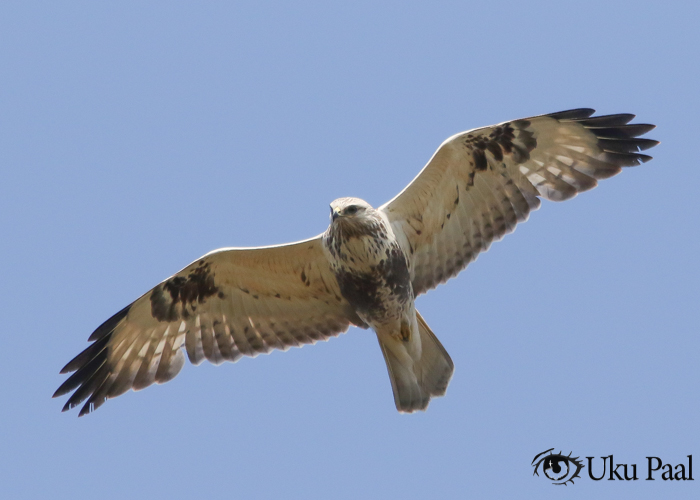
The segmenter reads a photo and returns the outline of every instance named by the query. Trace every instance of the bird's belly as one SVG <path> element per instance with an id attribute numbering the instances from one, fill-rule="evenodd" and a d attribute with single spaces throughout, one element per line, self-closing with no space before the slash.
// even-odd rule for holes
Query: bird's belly
<path id="1" fill-rule="evenodd" d="M 361 318 L 370 324 L 394 320 L 400 318 L 411 305 L 414 297 L 406 259 L 398 244 L 388 246 L 376 259 L 361 259 L 355 258 L 337 262 L 334 270 L 342 295 L 353 307 Z"/>

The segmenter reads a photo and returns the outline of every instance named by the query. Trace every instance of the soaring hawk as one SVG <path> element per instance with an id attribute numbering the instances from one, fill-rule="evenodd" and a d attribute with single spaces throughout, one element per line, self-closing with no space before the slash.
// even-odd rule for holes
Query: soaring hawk
<path id="1" fill-rule="evenodd" d="M 495 240 L 499 240 L 540 206 L 540 197 L 559 202 L 596 186 L 598 180 L 618 174 L 622 167 L 638 165 L 652 158 L 640 153 L 659 142 L 638 137 L 655 128 L 649 124 L 628 124 L 635 115 L 625 114 L 592 117 L 593 109 L 575 109 L 463 132 L 445 140 L 418 176 L 395 198 L 376 209 L 358 198 L 342 198 L 331 202 L 331 224 L 323 234 L 301 242 L 261 248 L 223 248 L 207 254 L 164 281 L 104 322 L 88 339 L 93 343 L 62 368 L 61 373 L 75 372 L 55 391 L 54 398 L 74 391 L 63 408 L 67 410 L 87 400 L 79 416 L 100 407 L 108 398 L 175 378 L 185 362 L 184 351 L 195 366 L 206 359 L 214 364 L 324 340 L 346 331 L 351 325 L 374 329 L 385 359 L 397 409 L 403 413 L 426 409 L 431 397 L 444 395 L 454 369 L 452 360 L 415 307 L 415 298 L 458 274 Z"/>

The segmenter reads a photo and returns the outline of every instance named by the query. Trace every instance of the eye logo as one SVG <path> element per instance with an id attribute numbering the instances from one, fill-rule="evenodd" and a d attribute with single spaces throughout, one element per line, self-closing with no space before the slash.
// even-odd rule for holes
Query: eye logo
<path id="1" fill-rule="evenodd" d="M 551 448 L 535 456 L 531 464 L 534 468 L 534 474 L 539 477 L 538 468 L 542 464 L 544 475 L 556 485 L 565 485 L 570 482 L 574 484 L 573 478 L 580 478 L 579 472 L 583 469 L 584 465 L 579 459 L 579 457 L 571 457 L 571 453 L 567 456 L 560 454 L 555 454 L 551 453 L 554 448 Z"/>

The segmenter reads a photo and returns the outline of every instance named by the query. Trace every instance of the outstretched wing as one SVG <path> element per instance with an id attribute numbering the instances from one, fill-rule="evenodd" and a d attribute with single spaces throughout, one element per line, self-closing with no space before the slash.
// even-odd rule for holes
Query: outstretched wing
<path id="1" fill-rule="evenodd" d="M 659 141 L 636 138 L 653 129 L 653 125 L 629 123 L 635 115 L 625 114 L 592 117 L 593 109 L 577 109 L 513 121 L 460 133 L 446 140 L 416 178 L 398 195 L 379 209 L 386 213 L 397 236 L 411 253 L 414 293 L 418 295 L 455 276 L 492 243 L 513 230 L 518 223 L 526 220 L 532 210 L 539 208 L 541 197 L 555 201 L 566 200 L 597 185 L 597 180 L 610 177 L 620 172 L 621 167 L 638 165 L 652 158 L 638 152 L 655 146 Z"/>
<path id="2" fill-rule="evenodd" d="M 236 360 L 242 355 L 250 356 L 324 340 L 347 330 L 350 324 L 365 326 L 341 295 L 336 280 L 322 251 L 321 238 L 317 238 L 287 245 L 246 249 L 223 249 L 211 252 L 160 284 L 102 324 L 89 338 L 93 343 L 64 367 L 61 373 L 74 372 L 55 393 L 54 398 L 75 390 L 64 407 L 63 412 L 88 399 L 80 412 L 81 416 L 101 406 L 107 398 L 115 397 L 131 389 L 140 390 L 154 383 L 163 383 L 175 377 L 184 364 L 183 343 L 191 363 L 198 364 L 207 359 L 215 364 Z"/>

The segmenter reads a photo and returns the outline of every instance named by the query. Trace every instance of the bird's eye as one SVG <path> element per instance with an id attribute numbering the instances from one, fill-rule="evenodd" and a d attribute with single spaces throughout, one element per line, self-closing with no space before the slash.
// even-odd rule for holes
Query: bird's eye
<path id="1" fill-rule="evenodd" d="M 354 205 L 351 205 L 345 210 L 346 214 L 351 215 L 355 215 L 358 211 L 358 206 Z"/>
<path id="2" fill-rule="evenodd" d="M 571 453 L 567 456 L 560 454 L 552 454 L 553 448 L 537 455 L 533 460 L 532 465 L 534 469 L 533 475 L 539 475 L 538 471 L 540 464 L 542 464 L 544 475 L 554 483 L 552 484 L 560 485 L 565 484 L 570 481 L 573 485 L 573 478 L 580 478 L 579 473 L 584 466 L 578 457 L 571 457 Z"/>

